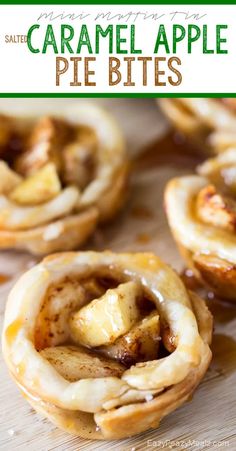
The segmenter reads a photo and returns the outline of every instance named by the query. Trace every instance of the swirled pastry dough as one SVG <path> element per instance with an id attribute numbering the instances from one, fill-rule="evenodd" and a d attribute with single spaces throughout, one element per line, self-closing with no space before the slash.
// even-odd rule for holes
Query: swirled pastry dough
<path id="1" fill-rule="evenodd" d="M 21 277 L 11 292 L 6 307 L 3 336 L 3 353 L 11 374 L 23 394 L 34 407 L 62 429 L 86 438 L 113 439 L 127 437 L 157 426 L 161 419 L 189 398 L 205 374 L 211 359 L 210 343 L 212 330 L 212 318 L 204 302 L 194 294 L 186 290 L 183 283 L 174 271 L 153 254 L 116 254 L 109 252 L 81 252 L 56 254 L 48 257 Z"/>
<path id="2" fill-rule="evenodd" d="M 159 102 L 166 115 L 177 129 L 184 133 L 192 142 L 196 142 L 202 151 L 210 151 L 214 153 L 219 153 L 231 146 L 236 144 L 236 104 L 235 99 L 192 98 L 179 98 L 177 99 L 161 99 Z"/>
<path id="3" fill-rule="evenodd" d="M 208 160 L 198 168 L 199 175 L 187 176 L 171 180 L 167 186 L 165 196 L 166 211 L 170 227 L 182 253 L 188 264 L 199 278 L 209 285 L 212 290 L 219 296 L 232 301 L 236 301 L 236 226 L 236 150 L 232 148 L 214 158 Z"/>
<path id="4" fill-rule="evenodd" d="M 69 250 L 79 246 L 91 235 L 98 222 L 108 221 L 122 205 L 125 198 L 127 175 L 127 161 L 122 137 L 116 124 L 108 114 L 98 107 L 91 104 L 77 103 L 62 112 L 54 111 L 48 116 L 28 118 L 3 116 L 0 129 L 0 248 L 15 248 L 26 249 L 37 255 L 59 250 Z"/>

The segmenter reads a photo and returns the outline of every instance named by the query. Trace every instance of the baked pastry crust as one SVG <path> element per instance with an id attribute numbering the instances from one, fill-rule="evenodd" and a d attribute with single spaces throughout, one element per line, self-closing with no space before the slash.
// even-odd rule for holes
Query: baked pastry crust
<path id="1" fill-rule="evenodd" d="M 0 132 L 0 157 L 8 161 L 0 160 L 0 249 L 13 248 L 27 250 L 34 254 L 45 254 L 56 251 L 73 249 L 82 245 L 93 232 L 98 223 L 109 221 L 122 206 L 126 198 L 128 167 L 123 138 L 116 123 L 110 115 L 99 107 L 89 103 L 78 102 L 60 111 L 50 111 L 50 116 L 44 118 L 28 111 L 25 116 L 4 117 L 10 130 L 10 123 L 13 130 L 20 130 L 25 148 L 22 153 L 16 152 L 9 164 L 8 159 L 7 144 L 10 140 L 6 124 Z M 34 130 L 30 136 L 30 130 Z"/>
<path id="2" fill-rule="evenodd" d="M 48 257 L 21 277 L 9 295 L 5 315 L 3 335 L 3 353 L 11 375 L 30 404 L 59 427 L 70 433 L 93 439 L 118 439 L 130 436 L 158 426 L 161 419 L 189 399 L 206 372 L 211 359 L 210 345 L 212 332 L 212 318 L 204 302 L 197 295 L 186 290 L 183 283 L 174 271 L 153 254 L 116 254 L 108 252 L 85 252 L 56 254 Z M 160 339 L 166 349 L 164 357 L 158 356 Z M 137 360 L 131 366 L 126 362 L 127 352 Z M 145 353 L 139 354 L 135 345 L 135 336 Z M 95 340 L 96 347 L 86 351 L 84 344 L 90 343 Z M 156 344 L 156 359 L 148 357 L 153 351 L 153 344 Z M 79 335 L 74 334 L 77 323 Z M 130 337 L 124 345 L 126 334 Z M 171 351 L 166 355 L 168 347 Z"/>
<path id="3" fill-rule="evenodd" d="M 197 147 L 204 153 L 219 153 L 236 143 L 236 116 L 235 99 L 192 98 L 179 98 L 177 99 L 160 99 L 158 103 L 175 128 L 183 133 L 193 143 L 197 144 Z"/>
<path id="4" fill-rule="evenodd" d="M 221 298 L 236 302 L 235 292 L 236 286 L 236 209 L 235 193 L 236 173 L 236 149 L 229 149 L 215 158 L 207 160 L 198 169 L 198 175 L 185 176 L 171 180 L 166 187 L 165 196 L 165 204 L 168 221 L 173 235 L 188 266 L 194 271 L 195 275 L 217 295 Z"/>

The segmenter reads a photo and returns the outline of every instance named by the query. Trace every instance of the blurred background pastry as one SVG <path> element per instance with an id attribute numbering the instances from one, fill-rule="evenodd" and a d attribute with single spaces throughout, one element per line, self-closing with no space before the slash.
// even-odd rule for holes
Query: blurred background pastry
<path id="1" fill-rule="evenodd" d="M 236 146 L 236 103 L 235 99 L 213 98 L 165 98 L 158 100 L 158 103 L 169 120 L 177 130 L 184 134 L 189 141 L 197 146 L 198 150 L 204 154 L 219 153 L 232 146 Z"/>
<path id="2" fill-rule="evenodd" d="M 206 284 L 218 297 L 236 302 L 236 199 L 236 150 L 232 148 L 214 158 L 207 160 L 197 168 L 198 175 L 192 175 L 176 178 L 168 182 L 165 194 L 165 206 L 168 220 L 172 233 L 187 264 L 194 272 L 197 277 Z"/>
<path id="3" fill-rule="evenodd" d="M 110 221 L 125 202 L 127 188 L 128 165 L 123 138 L 118 126 L 111 116 L 101 108 L 90 103 L 77 102 L 61 110 L 53 109 L 46 115 L 31 113 L 29 104 L 23 115 L 3 115 L 0 125 L 0 249 L 13 248 L 27 250 L 35 254 L 43 254 L 55 251 L 74 249 L 83 244 L 95 229 L 98 223 Z"/>

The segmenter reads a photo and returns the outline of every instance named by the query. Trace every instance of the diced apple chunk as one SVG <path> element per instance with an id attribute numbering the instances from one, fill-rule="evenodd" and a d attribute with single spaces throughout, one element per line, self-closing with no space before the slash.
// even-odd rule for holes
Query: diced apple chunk
<path id="1" fill-rule="evenodd" d="M 108 289 L 105 294 L 99 298 L 94 300 L 89 304 L 77 312 L 73 314 L 70 320 L 70 327 L 73 340 L 77 343 L 90 347 L 96 347 L 113 343 L 119 337 L 129 331 L 139 318 L 140 314 L 136 302 L 137 297 L 141 294 L 141 289 L 139 285 L 134 282 L 128 282 L 119 285 L 116 289 Z"/>
<path id="2" fill-rule="evenodd" d="M 62 153 L 63 165 L 62 177 L 65 184 L 73 184 L 77 185 L 80 189 L 84 189 L 90 182 L 93 178 L 95 170 L 96 162 L 96 146 L 97 142 L 96 135 L 92 129 L 83 128 L 79 127 L 77 131 L 77 134 L 74 141 L 65 146 Z"/>
<path id="3" fill-rule="evenodd" d="M 28 176 L 33 174 L 50 162 L 55 164 L 57 170 L 61 171 L 61 152 L 65 144 L 71 139 L 72 129 L 71 125 L 62 119 L 56 117 L 44 116 L 38 120 L 33 128 L 28 140 L 26 147 L 26 151 L 15 160 L 15 169 L 24 176 Z"/>
<path id="4" fill-rule="evenodd" d="M 73 142 L 66 147 L 64 151 L 64 170 L 62 176 L 65 183 L 70 184 L 74 184 L 78 185 L 80 189 L 84 189 L 89 182 L 92 178 L 93 174 L 93 167 L 94 165 L 93 156 L 90 150 L 91 149 L 83 148 L 80 143 Z"/>
<path id="5" fill-rule="evenodd" d="M 117 360 L 127 365 L 131 365 L 143 361 L 153 360 L 157 358 L 160 339 L 160 320 L 159 316 L 156 312 L 152 312 L 149 316 L 140 321 L 125 335 L 117 339 L 113 345 L 101 347 L 99 351 L 103 354 L 109 357 Z"/>
<path id="6" fill-rule="evenodd" d="M 120 364 L 81 347 L 73 346 L 58 346 L 56 347 L 52 347 L 46 348 L 40 352 L 41 356 L 48 360 L 53 367 L 57 370 L 59 374 L 70 382 L 74 382 L 81 379 L 105 377 L 120 377 L 125 370 L 124 366 Z"/>
<path id="7" fill-rule="evenodd" d="M 206 223 L 226 230 L 235 231 L 236 227 L 236 203 L 235 199 L 226 196 L 217 191 L 214 185 L 208 185 L 202 189 L 199 193 L 197 197 L 197 202 L 196 206 L 198 215 L 201 220 Z"/>
<path id="8" fill-rule="evenodd" d="M 20 184 L 22 180 L 22 176 L 21 178 L 17 173 L 10 169 L 10 167 L 2 160 L 0 160 L 0 193 L 3 194 L 7 194 L 17 187 L 16 186 Z"/>
<path id="9" fill-rule="evenodd" d="M 48 201 L 55 197 L 59 193 L 61 189 L 61 185 L 54 163 L 49 163 L 33 175 L 28 177 L 19 184 L 10 194 L 10 199 L 13 201 L 22 205 L 37 205 Z"/>

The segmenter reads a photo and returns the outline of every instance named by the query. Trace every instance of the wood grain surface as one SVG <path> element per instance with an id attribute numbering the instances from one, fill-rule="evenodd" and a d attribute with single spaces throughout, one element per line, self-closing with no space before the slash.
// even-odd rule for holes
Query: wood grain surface
<path id="1" fill-rule="evenodd" d="M 159 428 L 126 440 L 106 442 L 84 440 L 64 433 L 35 412 L 23 398 L 10 378 L 2 358 L 0 355 L 0 450 L 42 451 L 57 450 L 63 451 L 110 450 L 135 451 L 148 449 L 201 450 L 228 449 L 232 451 L 236 449 L 236 308 L 209 298 L 208 304 L 214 315 L 215 325 L 213 344 L 213 361 L 205 378 L 196 392 L 192 400 L 163 420 Z M 180 272 L 183 268 L 183 263 L 180 258 L 168 228 L 163 208 L 163 191 L 167 180 L 174 176 L 191 172 L 198 159 L 183 152 L 182 144 L 176 145 L 168 138 L 161 137 L 168 127 L 165 121 L 153 100 L 125 99 L 101 101 L 112 111 L 119 121 L 126 137 L 128 145 L 128 151 L 134 160 L 129 201 L 124 210 L 112 224 L 101 230 L 97 231 L 86 247 L 98 249 L 111 249 L 117 251 L 154 251 Z M 0 320 L 2 325 L 5 304 L 8 292 L 20 274 L 37 261 L 30 255 L 3 251 L 0 255 Z M 0 109 L 22 109 L 26 107 L 25 100 L 7 100 L 0 104 Z M 69 100 L 40 100 L 31 99 L 36 108 L 46 109 L 48 102 L 69 102 Z"/>

